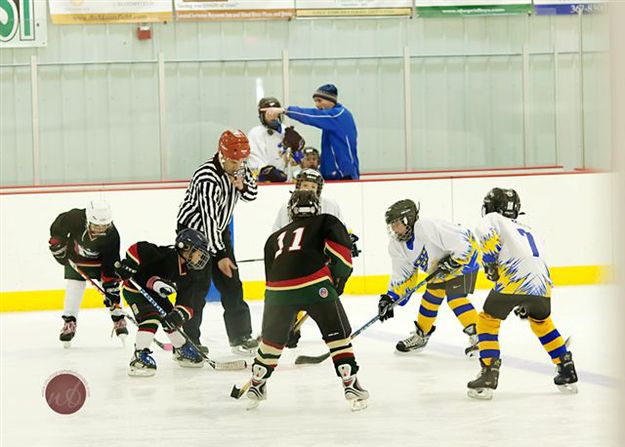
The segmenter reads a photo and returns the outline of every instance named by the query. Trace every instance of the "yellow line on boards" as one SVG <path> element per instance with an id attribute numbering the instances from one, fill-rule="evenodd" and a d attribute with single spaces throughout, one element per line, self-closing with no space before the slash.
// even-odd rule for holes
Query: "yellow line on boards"
<path id="1" fill-rule="evenodd" d="M 44 290 L 37 291 L 0 292 L 0 312 L 51 310 L 63 310 L 64 290 Z M 550 269 L 555 286 L 589 285 L 607 283 L 613 280 L 613 269 L 609 266 L 573 266 L 569 267 L 554 267 Z M 372 275 L 370 276 L 359 276 L 350 278 L 345 289 L 345 294 L 352 295 L 374 295 L 383 293 L 387 290 L 389 275 Z M 243 283 L 245 300 L 261 300 L 264 296 L 265 286 L 264 281 L 248 281 Z M 96 308 L 103 307 L 101 295 L 93 289 L 87 288 L 80 308 Z M 477 289 L 489 289 L 492 283 L 485 278 L 481 271 L 477 283 Z"/>

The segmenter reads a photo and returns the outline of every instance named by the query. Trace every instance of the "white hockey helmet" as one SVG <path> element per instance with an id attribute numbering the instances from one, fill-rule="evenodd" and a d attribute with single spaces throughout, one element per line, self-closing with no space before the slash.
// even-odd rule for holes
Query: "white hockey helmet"
<path id="1" fill-rule="evenodd" d="M 112 226 L 112 211 L 110 205 L 104 199 L 94 199 L 89 202 L 86 208 L 86 221 L 88 229 L 92 236 L 102 235 Z"/>

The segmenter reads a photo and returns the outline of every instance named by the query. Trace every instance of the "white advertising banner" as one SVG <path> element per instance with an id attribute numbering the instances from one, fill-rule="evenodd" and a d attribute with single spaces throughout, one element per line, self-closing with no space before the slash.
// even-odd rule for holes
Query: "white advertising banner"
<path id="1" fill-rule="evenodd" d="M 295 3 L 297 17 L 348 17 L 371 16 L 410 16 L 412 11 L 413 0 L 296 0 Z"/>
<path id="2" fill-rule="evenodd" d="M 0 0 L 0 48 L 9 48 L 42 47 L 47 45 L 47 31 L 46 0 Z"/>
<path id="3" fill-rule="evenodd" d="M 424 17 L 465 16 L 484 15 L 530 14 L 532 8 L 532 0 L 416 0 L 415 3 L 417 17 Z"/>
<path id="4" fill-rule="evenodd" d="M 173 16 L 173 8 L 171 0 L 49 0 L 51 17 L 54 24 L 82 24 L 105 23 L 139 23 L 171 21 Z"/>
<path id="5" fill-rule="evenodd" d="M 295 0 L 276 0 L 268 1 L 246 0 L 175 0 L 176 20 L 186 20 L 190 21 L 199 20 L 286 20 L 290 19 L 294 16 L 295 4 Z"/>

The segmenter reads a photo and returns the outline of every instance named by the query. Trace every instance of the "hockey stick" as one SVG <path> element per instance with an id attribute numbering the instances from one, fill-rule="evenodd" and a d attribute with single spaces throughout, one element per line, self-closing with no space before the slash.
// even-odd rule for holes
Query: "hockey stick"
<path id="1" fill-rule="evenodd" d="M 251 384 L 251 380 L 247 382 L 240 388 L 234 385 L 229 396 L 239 400 L 248 390 Z M 300 319 L 296 321 L 291 330 L 292 331 L 296 331 L 300 329 L 304 322 L 308 319 L 309 315 L 308 313 L 304 313 L 304 315 Z"/>
<path id="2" fill-rule="evenodd" d="M 301 355 L 296 358 L 294 363 L 297 365 L 308 364 L 318 364 L 330 357 L 331 353 L 328 352 L 319 356 L 311 356 Z M 438 268 L 433 271 L 433 272 L 420 282 L 413 288 L 407 291 L 411 293 L 407 293 L 408 300 L 412 293 L 413 293 L 440 273 L 442 269 Z M 356 337 L 380 319 L 379 313 L 378 314 L 353 333 L 350 338 L 352 339 Z M 392 305 L 393 308 L 405 300 L 397 300 Z M 406 303 L 407 299 L 405 299 Z"/>
<path id="3" fill-rule="evenodd" d="M 236 262 L 237 264 L 242 263 L 259 262 L 265 261 L 264 260 L 264 258 L 260 258 L 256 259 L 252 259 L 238 260 Z"/>
<path id="4" fill-rule="evenodd" d="M 106 294 L 100 283 L 96 281 L 91 278 L 76 264 L 70 259 L 68 259 L 68 262 L 73 269 L 96 289 L 102 296 L 106 298 Z M 155 344 L 164 350 L 169 352 L 173 351 L 173 345 L 170 343 L 163 343 L 156 339 L 154 339 Z M 131 315 L 127 313 L 122 311 L 124 316 L 130 321 L 138 328 L 139 326 L 137 322 Z"/>
<path id="5" fill-rule="evenodd" d="M 181 328 L 175 329 L 185 340 L 188 343 L 204 358 L 213 369 L 220 370 L 232 370 L 247 369 L 247 363 L 245 360 L 225 361 L 219 362 L 211 359 L 205 354 L 192 342 L 188 336 Z M 132 277 L 128 280 L 130 284 L 138 290 L 143 296 L 154 308 L 163 319 L 168 314 L 158 304 L 151 295 L 144 290 Z"/>

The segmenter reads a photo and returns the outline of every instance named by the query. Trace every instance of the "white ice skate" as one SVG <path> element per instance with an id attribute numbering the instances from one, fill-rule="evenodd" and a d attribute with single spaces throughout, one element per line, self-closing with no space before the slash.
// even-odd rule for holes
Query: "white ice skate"
<path id="1" fill-rule="evenodd" d="M 262 400 L 266 400 L 267 397 L 266 384 L 268 373 L 267 367 L 257 364 L 253 364 L 252 371 L 253 375 L 246 395 L 248 399 L 247 410 L 251 410 L 257 408 Z"/>
<path id="2" fill-rule="evenodd" d="M 345 364 L 338 367 L 343 383 L 345 397 L 350 404 L 351 411 L 358 411 L 366 409 L 368 405 L 369 392 L 363 388 L 359 383 L 356 375 L 351 373 L 352 369 L 350 365 Z"/>
<path id="3" fill-rule="evenodd" d="M 63 316 L 64 324 L 59 337 L 60 341 L 62 342 L 65 349 L 71 348 L 71 342 L 75 335 L 76 331 L 76 318 L 72 316 Z"/>
<path id="4" fill-rule="evenodd" d="M 396 353 L 401 354 L 413 353 L 417 353 L 424 349 L 428 342 L 431 335 L 435 330 L 435 326 L 433 326 L 429 333 L 425 334 L 415 321 L 415 331 L 412 331 L 410 336 L 407 338 L 399 341 L 396 345 Z"/>

